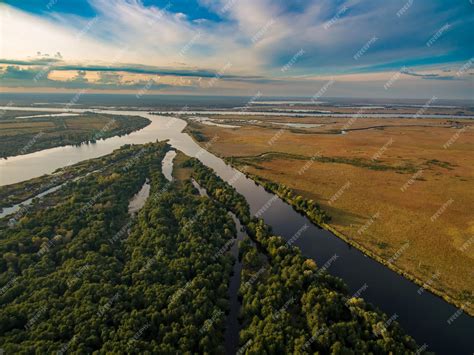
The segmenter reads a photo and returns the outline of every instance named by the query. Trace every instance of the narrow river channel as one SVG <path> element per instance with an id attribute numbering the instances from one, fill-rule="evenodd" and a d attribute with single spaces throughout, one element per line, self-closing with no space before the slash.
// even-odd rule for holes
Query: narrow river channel
<path id="1" fill-rule="evenodd" d="M 122 137 L 114 137 L 88 145 L 59 147 L 0 161 L 0 186 L 22 181 L 48 173 L 66 165 L 108 154 L 125 144 L 140 144 L 168 139 L 171 146 L 175 149 L 197 158 L 236 188 L 238 192 L 245 196 L 254 214 L 264 206 L 268 207 L 261 216 L 272 227 L 274 232 L 288 240 L 297 234 L 299 230 L 304 230 L 294 242 L 302 251 L 304 255 L 313 259 L 321 266 L 332 259 L 328 272 L 343 279 L 353 294 L 362 289 L 361 297 L 375 305 L 391 317 L 396 315 L 396 319 L 403 327 L 421 345 L 426 344 L 427 350 L 442 354 L 472 354 L 474 350 L 472 336 L 474 329 L 474 318 L 459 312 L 457 308 L 427 291 L 419 292 L 420 287 L 370 258 L 327 231 L 320 229 L 273 194 L 269 193 L 239 172 L 195 143 L 190 136 L 182 132 L 187 122 L 177 118 L 153 115 L 140 111 L 119 111 L 103 110 L 99 112 L 110 114 L 138 115 L 148 118 L 153 122 L 141 130 Z M 5 107 L 5 109 L 16 109 L 41 111 L 37 108 L 25 108 Z M 459 313 L 455 320 L 448 324 L 448 319 Z M 60 109 L 45 109 L 44 111 L 65 111 Z M 72 112 L 82 112 L 85 110 L 68 110 Z"/>

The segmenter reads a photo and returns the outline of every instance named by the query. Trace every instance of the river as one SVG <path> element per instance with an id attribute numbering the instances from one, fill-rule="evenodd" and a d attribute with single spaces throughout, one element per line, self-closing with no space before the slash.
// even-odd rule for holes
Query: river
<path id="1" fill-rule="evenodd" d="M 457 308 L 427 291 L 419 292 L 420 287 L 360 252 L 329 232 L 318 228 L 305 217 L 296 212 L 288 205 L 274 195 L 269 193 L 239 172 L 227 165 L 224 161 L 203 149 L 188 135 L 182 132 L 186 125 L 185 121 L 174 117 L 153 115 L 140 111 L 124 111 L 100 110 L 105 114 L 139 115 L 149 119 L 153 122 L 145 128 L 125 136 L 108 138 L 89 145 L 58 147 L 0 161 L 0 186 L 22 181 L 48 173 L 66 165 L 108 154 L 124 144 L 140 144 L 168 139 L 171 146 L 175 149 L 197 158 L 236 188 L 238 192 L 244 195 L 249 203 L 252 213 L 261 212 L 263 206 L 267 207 L 261 216 L 272 227 L 274 232 L 288 240 L 294 236 L 299 235 L 293 243 L 302 250 L 303 255 L 314 259 L 320 266 L 332 259 L 328 272 L 343 279 L 352 293 L 362 290 L 361 297 L 375 305 L 391 317 L 396 315 L 398 321 L 403 327 L 420 345 L 426 344 L 427 350 L 443 354 L 472 354 L 474 350 L 472 335 L 474 328 L 474 318 L 459 312 Z M 17 109 L 39 111 L 39 108 L 24 108 L 6 107 L 3 109 Z M 44 109 L 44 111 L 64 112 L 62 109 Z M 86 111 L 70 109 L 70 113 Z M 451 317 L 455 317 L 454 321 L 447 323 Z"/>

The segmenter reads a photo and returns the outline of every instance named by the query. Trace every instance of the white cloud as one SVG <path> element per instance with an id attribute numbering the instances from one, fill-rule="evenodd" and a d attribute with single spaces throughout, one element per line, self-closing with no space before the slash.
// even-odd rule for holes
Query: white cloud
<path id="1" fill-rule="evenodd" d="M 115 50 L 115 47 L 105 42 L 96 40 L 87 35 L 79 36 L 79 31 L 56 24 L 43 18 L 31 15 L 4 4 L 0 4 L 0 12 L 2 26 L 1 31 L 3 39 L 0 47 L 1 51 L 0 56 L 4 58 L 15 59 L 25 59 L 29 57 L 35 56 L 37 52 L 46 53 L 52 56 L 59 51 L 64 59 L 72 61 L 91 61 L 104 59 L 110 56 L 111 51 Z"/>
<path id="2" fill-rule="evenodd" d="M 371 65 L 439 55 L 452 48 L 456 48 L 457 43 L 438 43 L 430 49 L 423 45 L 432 33 L 449 14 L 442 13 L 437 16 L 427 16 L 434 5 L 416 3 L 400 18 L 395 15 L 400 8 L 399 2 L 390 1 L 381 6 L 378 0 L 348 0 L 336 8 L 331 0 L 308 1 L 304 6 L 304 11 L 288 11 L 288 3 L 283 0 L 200 0 L 200 2 L 222 16 L 225 21 L 191 20 L 184 14 L 173 12 L 173 2 L 160 8 L 153 6 L 144 6 L 140 0 L 88 0 L 98 16 L 92 19 L 69 14 L 53 13 L 46 15 L 32 15 L 7 5 L 0 4 L 3 40 L 0 47 L 0 57 L 7 59 L 24 59 L 35 56 L 37 52 L 53 54 L 61 52 L 64 62 L 101 65 L 126 63 L 158 66 L 162 68 L 185 69 L 211 69 L 217 72 L 229 62 L 233 65 L 228 74 L 280 76 L 288 75 L 312 77 L 316 73 L 327 73 L 327 77 L 339 71 L 353 72 L 362 69 L 370 70 Z M 306 92 L 310 94 L 316 83 L 304 79 L 300 84 L 290 80 L 288 85 L 281 83 L 281 89 L 289 94 Z M 339 78 L 341 82 L 352 83 L 381 80 L 383 74 L 356 74 Z M 350 58 L 374 35 L 381 39 L 356 63 Z M 278 70 L 302 48 L 305 53 L 292 68 L 290 74 Z M 264 85 L 222 81 L 222 86 L 253 90 L 255 86 Z M 329 27 L 324 26 L 343 6 L 349 8 Z M 416 19 L 424 15 L 422 28 Z M 251 41 L 257 33 L 260 40 Z M 424 82 L 426 88 L 434 84 Z"/>

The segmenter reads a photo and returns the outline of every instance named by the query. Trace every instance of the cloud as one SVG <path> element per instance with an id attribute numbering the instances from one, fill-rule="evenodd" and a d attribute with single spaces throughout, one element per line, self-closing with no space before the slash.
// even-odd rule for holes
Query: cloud
<path id="1" fill-rule="evenodd" d="M 0 59 L 0 64 L 4 64 L 23 65 L 29 65 L 27 66 L 34 65 L 40 65 L 42 66 L 49 65 L 60 62 L 60 59 L 56 58 L 40 58 L 36 59 L 20 60 L 10 59 Z"/>
<path id="2" fill-rule="evenodd" d="M 463 78 L 447 74 L 452 72 L 452 70 L 448 69 L 443 69 L 439 70 L 439 73 L 426 73 L 414 72 L 413 70 L 407 69 L 400 72 L 403 74 L 429 80 L 464 80 Z"/>
<path id="3" fill-rule="evenodd" d="M 56 80 L 48 78 L 48 73 L 41 69 L 23 68 L 15 66 L 8 66 L 2 71 L 0 71 L 0 79 L 3 86 L 14 88 L 46 88 L 69 89 L 109 90 L 115 91 L 118 90 L 139 90 L 146 86 L 150 86 L 150 80 L 143 80 L 124 82 L 119 81 L 120 75 L 113 73 L 101 73 L 98 81 L 90 81 L 86 76 L 86 71 L 77 71 L 73 78 L 64 80 Z M 154 82 L 150 89 L 155 91 L 173 88 L 175 87 L 172 85 Z"/>
<path id="4" fill-rule="evenodd" d="M 69 71 L 98 72 L 102 73 L 107 72 L 120 72 L 138 74 L 158 75 L 169 76 L 191 77 L 212 78 L 217 76 L 222 79 L 237 80 L 268 80 L 261 76 L 241 75 L 234 75 L 222 73 L 218 71 L 202 69 L 201 70 L 193 69 L 174 69 L 140 65 L 106 65 L 102 66 L 92 65 L 77 65 L 65 64 L 60 61 L 32 60 L 16 61 L 0 59 L 0 64 L 16 64 L 20 66 L 37 66 L 35 65 L 49 66 L 51 71 Z"/>
<path id="5" fill-rule="evenodd" d="M 64 12 L 66 7 L 58 6 L 50 11 L 39 10 L 33 15 L 10 5 L 0 4 L 0 11 L 5 12 L 2 34 L 8 39 L 2 49 L 2 64 L 31 67 L 11 69 L 9 75 L 27 75 L 32 66 L 50 66 L 47 72 L 83 71 L 88 74 L 76 77 L 74 85 L 85 84 L 91 72 L 99 78 L 89 85 L 130 85 L 124 78 L 127 74 L 179 77 L 193 81 L 189 89 L 199 87 L 194 81 L 199 78 L 210 79 L 218 75 L 223 89 L 241 93 L 260 86 L 280 93 L 285 87 L 286 95 L 309 91 L 313 82 L 304 78 L 333 75 L 338 76 L 359 73 L 367 75 L 377 72 L 399 70 L 403 65 L 415 69 L 405 74 L 414 78 L 446 81 L 454 79 L 449 74 L 422 72 L 427 65 L 443 65 L 465 61 L 474 55 L 471 44 L 474 40 L 471 28 L 474 21 L 472 6 L 467 2 L 415 2 L 401 13 L 404 2 L 390 0 L 381 5 L 379 0 L 257 0 L 195 0 L 202 6 L 184 6 L 164 1 L 158 6 L 137 0 L 87 0 L 89 12 Z M 444 33 L 428 48 L 426 44 L 446 23 L 450 23 L 450 31 Z M 232 63 L 231 69 L 220 75 L 227 63 Z M 356 62 L 353 56 L 365 48 L 362 54 Z M 291 61 L 302 49 L 305 54 Z M 379 40 L 366 46 L 374 36 Z"/>
<path id="6" fill-rule="evenodd" d="M 100 77 L 98 81 L 97 82 L 101 84 L 110 84 L 117 85 L 121 84 L 122 76 L 116 73 L 112 72 L 100 72 L 99 75 Z"/>
<path id="7" fill-rule="evenodd" d="M 23 69 L 19 67 L 15 66 L 7 66 L 5 70 L 0 73 L 0 79 L 5 80 L 4 84 L 5 83 L 9 80 L 20 80 L 22 81 L 27 80 L 32 81 L 39 72 L 39 71 L 34 70 L 30 69 Z"/>

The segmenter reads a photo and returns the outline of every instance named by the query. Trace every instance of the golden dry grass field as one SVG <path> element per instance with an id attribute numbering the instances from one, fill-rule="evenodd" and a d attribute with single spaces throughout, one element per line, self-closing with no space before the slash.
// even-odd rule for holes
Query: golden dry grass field
<path id="1" fill-rule="evenodd" d="M 206 144 L 206 148 L 223 157 L 233 157 L 233 163 L 238 166 L 249 165 L 249 173 L 286 185 L 302 195 L 318 202 L 332 216 L 331 226 L 357 244 L 362 246 L 462 304 L 473 314 L 474 306 L 474 122 L 467 120 L 423 119 L 355 119 L 351 124 L 347 118 L 325 118 L 225 117 L 219 116 L 215 118 L 227 122 L 238 120 L 257 120 L 250 124 L 234 129 L 191 123 L 187 130 L 213 144 Z M 291 129 L 268 124 L 269 121 L 319 123 L 324 126 L 308 129 Z M 348 134 L 328 134 L 342 129 L 347 130 Z"/>

